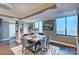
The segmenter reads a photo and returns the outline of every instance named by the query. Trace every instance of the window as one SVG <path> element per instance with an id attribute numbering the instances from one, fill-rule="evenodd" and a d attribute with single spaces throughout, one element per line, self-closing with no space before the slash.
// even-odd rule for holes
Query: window
<path id="1" fill-rule="evenodd" d="M 41 21 L 37 22 L 36 21 L 34 26 L 36 30 L 37 28 L 38 30 L 38 32 L 42 33 L 43 31 L 43 22 Z"/>
<path id="2" fill-rule="evenodd" d="M 16 33 L 15 28 L 15 24 L 9 24 L 9 36 L 11 37 L 15 37 L 16 35 L 16 34 L 15 31 Z"/>
<path id="3" fill-rule="evenodd" d="M 73 36 L 77 36 L 77 16 L 68 16 L 70 17 L 60 18 L 56 19 L 56 34 L 69 35 Z"/>
<path id="4" fill-rule="evenodd" d="M 72 17 L 67 17 L 67 35 L 70 35 L 77 36 L 77 16 L 70 16 Z"/>
<path id="5" fill-rule="evenodd" d="M 57 34 L 64 34 L 65 36 L 65 18 L 60 18 L 56 20 L 56 30 Z"/>
<path id="6" fill-rule="evenodd" d="M 43 31 L 43 24 L 41 20 L 39 23 L 39 32 L 42 33 Z"/>

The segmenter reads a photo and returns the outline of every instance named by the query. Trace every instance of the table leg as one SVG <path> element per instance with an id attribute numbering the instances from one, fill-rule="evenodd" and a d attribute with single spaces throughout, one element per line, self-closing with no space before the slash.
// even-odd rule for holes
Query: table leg
<path id="1" fill-rule="evenodd" d="M 36 53 L 36 47 L 37 47 L 35 43 L 35 55 Z"/>

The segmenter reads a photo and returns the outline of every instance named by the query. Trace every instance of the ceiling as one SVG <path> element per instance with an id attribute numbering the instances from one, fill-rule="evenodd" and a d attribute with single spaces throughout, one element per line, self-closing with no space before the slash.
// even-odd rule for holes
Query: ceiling
<path id="1" fill-rule="evenodd" d="M 23 21 L 29 22 L 33 22 L 43 20 L 41 21 L 46 20 L 54 19 L 54 18 L 63 16 L 77 14 L 76 10 L 79 8 L 79 4 L 77 3 L 8 3 L 10 4 L 5 4 L 1 7 L 0 5 L 0 14 L 3 14 L 12 16 L 20 18 L 23 18 Z M 43 10 L 43 12 L 33 15 L 32 14 L 41 11 L 39 10 Z M 57 8 L 50 8 L 54 6 L 55 6 L 55 4 Z M 2 7 L 6 5 L 6 7 L 7 7 L 9 8 Z M 30 16 L 31 15 L 33 16 Z M 31 17 L 28 17 L 29 16 Z"/>
<path id="2" fill-rule="evenodd" d="M 8 4 L 0 4 L 0 8 L 1 8 L 8 11 L 12 14 L 19 18 L 27 18 L 27 16 L 29 16 L 33 14 L 35 14 L 41 11 L 44 11 L 52 7 L 56 8 L 56 4 L 52 3 L 12 3 Z"/>

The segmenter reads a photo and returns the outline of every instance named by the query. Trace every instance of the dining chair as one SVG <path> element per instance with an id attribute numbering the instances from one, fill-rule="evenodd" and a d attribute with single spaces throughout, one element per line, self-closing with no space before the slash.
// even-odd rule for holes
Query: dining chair
<path id="1" fill-rule="evenodd" d="M 25 34 L 22 36 L 26 36 L 30 34 Z"/>
<path id="2" fill-rule="evenodd" d="M 22 53 L 23 53 L 25 49 L 30 47 L 30 43 L 29 45 L 28 42 L 22 37 L 21 37 L 22 49 Z"/>
<path id="3" fill-rule="evenodd" d="M 47 50 L 46 48 L 47 52 L 50 47 L 51 40 L 51 36 L 50 33 L 47 37 L 47 41 L 46 44 Z"/>
<path id="4" fill-rule="evenodd" d="M 33 35 L 35 33 L 30 33 L 30 35 Z"/>
<path id="5" fill-rule="evenodd" d="M 51 37 L 50 33 L 47 37 L 47 44 L 50 44 L 51 42 Z"/>
<path id="6" fill-rule="evenodd" d="M 39 35 L 45 35 L 43 33 L 39 33 Z"/>
<path id="7" fill-rule="evenodd" d="M 47 38 L 45 37 L 42 39 L 40 39 L 40 42 L 41 46 L 40 44 L 41 52 L 41 53 L 44 52 L 48 51 L 47 50 L 46 41 L 47 43 Z"/>

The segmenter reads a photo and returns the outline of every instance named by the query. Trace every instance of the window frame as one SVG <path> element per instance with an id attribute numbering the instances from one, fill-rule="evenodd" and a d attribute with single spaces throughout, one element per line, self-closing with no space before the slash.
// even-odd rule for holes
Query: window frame
<path id="1" fill-rule="evenodd" d="M 57 22 L 55 20 L 55 31 L 56 35 L 65 36 L 78 37 L 74 35 L 67 35 L 67 17 L 77 16 L 77 30 L 78 28 L 78 15 L 71 15 L 73 16 L 62 17 L 60 18 L 65 18 L 65 34 L 57 34 Z M 56 20 L 58 19 L 57 17 Z M 77 31 L 78 33 L 78 30 Z"/>
<path id="2" fill-rule="evenodd" d="M 61 35 L 65 36 L 65 34 L 57 34 L 57 22 L 55 20 L 55 30 L 56 28 L 55 32 L 57 35 Z M 64 18 L 63 16 L 62 18 Z M 58 19 L 58 18 L 57 17 L 57 19 Z M 59 17 L 59 19 L 60 19 L 60 18 Z"/>

